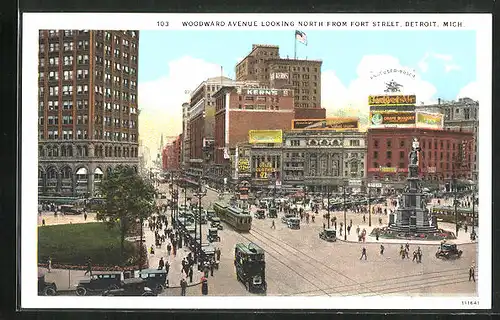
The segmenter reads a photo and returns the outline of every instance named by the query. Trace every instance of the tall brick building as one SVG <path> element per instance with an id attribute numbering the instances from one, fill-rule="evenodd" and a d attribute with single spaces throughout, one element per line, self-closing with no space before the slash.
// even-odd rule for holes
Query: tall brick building
<path id="1" fill-rule="evenodd" d="M 130 30 L 40 30 L 39 35 L 39 103 L 38 107 L 39 119 L 39 156 L 38 179 L 40 195 L 71 196 L 90 196 L 96 194 L 96 187 L 102 177 L 118 164 L 131 166 L 138 170 L 139 163 L 138 152 L 138 100 L 137 93 L 139 32 Z"/>
<path id="2" fill-rule="evenodd" d="M 284 58 L 280 58 L 279 50 L 279 46 L 273 45 L 264 45 L 254 44 L 250 53 L 240 62 L 236 66 L 235 70 L 236 76 L 236 80 L 241 81 L 251 80 L 260 82 L 265 87 L 280 89 L 293 89 L 294 105 L 297 108 L 321 108 L 321 72 L 322 60 L 304 60 Z"/>
<path id="3" fill-rule="evenodd" d="M 162 168 L 164 171 L 173 170 L 178 170 L 181 168 L 182 158 L 182 145 L 183 137 L 181 133 L 176 139 L 169 143 L 163 148 L 162 155 Z"/>
<path id="4" fill-rule="evenodd" d="M 238 143 L 248 143 L 248 130 L 264 130 L 277 129 L 288 130 L 291 126 L 291 122 L 294 118 L 294 113 L 293 98 L 291 90 L 285 89 L 267 89 L 239 86 L 228 86 L 220 89 L 214 96 L 216 100 L 215 129 L 215 162 L 220 165 L 227 159 L 229 154 L 233 153 Z M 224 153 L 225 149 L 227 153 L 225 157 Z"/>
<path id="5" fill-rule="evenodd" d="M 411 148 L 411 144 L 414 137 L 418 138 L 422 151 L 420 155 L 420 171 L 424 182 L 439 185 L 443 185 L 454 177 L 465 180 L 472 179 L 473 165 L 474 141 L 472 132 L 416 128 L 388 128 L 386 129 L 369 129 L 367 133 L 368 148 L 367 155 L 367 169 L 368 177 L 372 180 L 380 180 L 394 182 L 395 185 L 404 185 L 408 170 L 408 154 Z"/>

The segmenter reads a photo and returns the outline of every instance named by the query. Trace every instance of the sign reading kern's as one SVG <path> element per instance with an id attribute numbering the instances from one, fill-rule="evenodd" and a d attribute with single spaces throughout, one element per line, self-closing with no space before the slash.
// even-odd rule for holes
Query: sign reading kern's
<path id="1" fill-rule="evenodd" d="M 275 96 L 279 94 L 279 90 L 273 89 L 247 89 L 246 92 L 247 95 L 261 95 L 259 96 L 266 95 L 270 95 Z"/>

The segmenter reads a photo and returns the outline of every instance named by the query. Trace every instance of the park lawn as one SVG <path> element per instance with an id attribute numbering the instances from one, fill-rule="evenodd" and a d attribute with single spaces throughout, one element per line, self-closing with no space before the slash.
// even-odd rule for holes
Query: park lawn
<path id="1" fill-rule="evenodd" d="M 120 255 L 120 234 L 117 227 L 110 228 L 106 223 L 97 222 L 93 223 L 74 224 L 43 226 L 38 228 L 38 263 L 46 263 L 50 255 L 53 264 L 85 265 L 89 256 L 93 265 L 100 266 L 112 266 L 127 265 L 131 264 L 129 259 L 135 255 L 135 244 L 125 241 L 124 247 L 124 263 L 122 263 Z"/>

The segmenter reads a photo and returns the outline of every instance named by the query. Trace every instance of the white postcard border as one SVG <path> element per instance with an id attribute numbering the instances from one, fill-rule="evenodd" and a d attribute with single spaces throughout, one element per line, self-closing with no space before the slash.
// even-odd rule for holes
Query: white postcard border
<path id="1" fill-rule="evenodd" d="M 356 30 L 449 30 L 458 30 L 457 28 L 442 28 L 444 21 L 460 21 L 464 24 L 459 30 L 476 30 L 477 44 L 477 81 L 481 90 L 479 136 L 483 138 L 479 146 L 479 168 L 491 168 L 492 134 L 491 122 L 492 116 L 492 16 L 488 14 L 232 14 L 139 14 L 123 13 L 119 14 L 97 13 L 25 13 L 22 17 L 22 144 L 21 193 L 22 197 L 20 221 L 22 234 L 21 245 L 21 308 L 57 309 L 61 308 L 74 309 L 249 309 L 399 309 L 491 309 L 491 256 L 492 252 L 491 217 L 491 185 L 492 179 L 490 170 L 482 169 L 479 173 L 479 210 L 482 214 L 479 227 L 478 282 L 478 297 L 457 296 L 447 297 L 306 297 L 245 297 L 106 297 L 69 297 L 65 296 L 43 297 L 37 295 L 37 245 L 37 205 L 37 191 L 38 99 L 38 29 L 181 30 L 230 30 L 236 28 L 222 27 L 182 27 L 181 22 L 186 20 L 207 21 L 251 20 L 258 22 L 274 20 L 281 21 L 295 21 L 294 27 L 239 27 L 238 30 L 260 29 L 269 30 L 298 29 L 297 21 L 328 21 L 391 21 L 400 21 L 404 26 L 395 27 L 357 27 Z M 436 21 L 439 27 L 404 27 L 406 21 Z M 346 30 L 352 27 L 301 27 L 300 29 Z M 168 21 L 170 26 L 161 25 L 161 21 Z M 468 304 L 471 300 L 479 304 Z"/>

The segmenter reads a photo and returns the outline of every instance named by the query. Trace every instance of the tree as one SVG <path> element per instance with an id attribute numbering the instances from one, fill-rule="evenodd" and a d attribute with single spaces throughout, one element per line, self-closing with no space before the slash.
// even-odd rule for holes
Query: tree
<path id="1" fill-rule="evenodd" d="M 100 185 L 100 191 L 105 201 L 103 205 L 97 213 L 97 219 L 109 223 L 112 227 L 119 223 L 121 241 L 120 242 L 121 247 L 120 249 L 122 261 L 124 260 L 124 244 L 125 238 L 131 227 L 138 219 L 142 220 L 152 214 L 155 210 L 155 189 L 151 183 L 147 182 L 140 176 L 136 173 L 134 169 L 126 166 L 118 166 L 106 177 L 102 181 Z"/>

